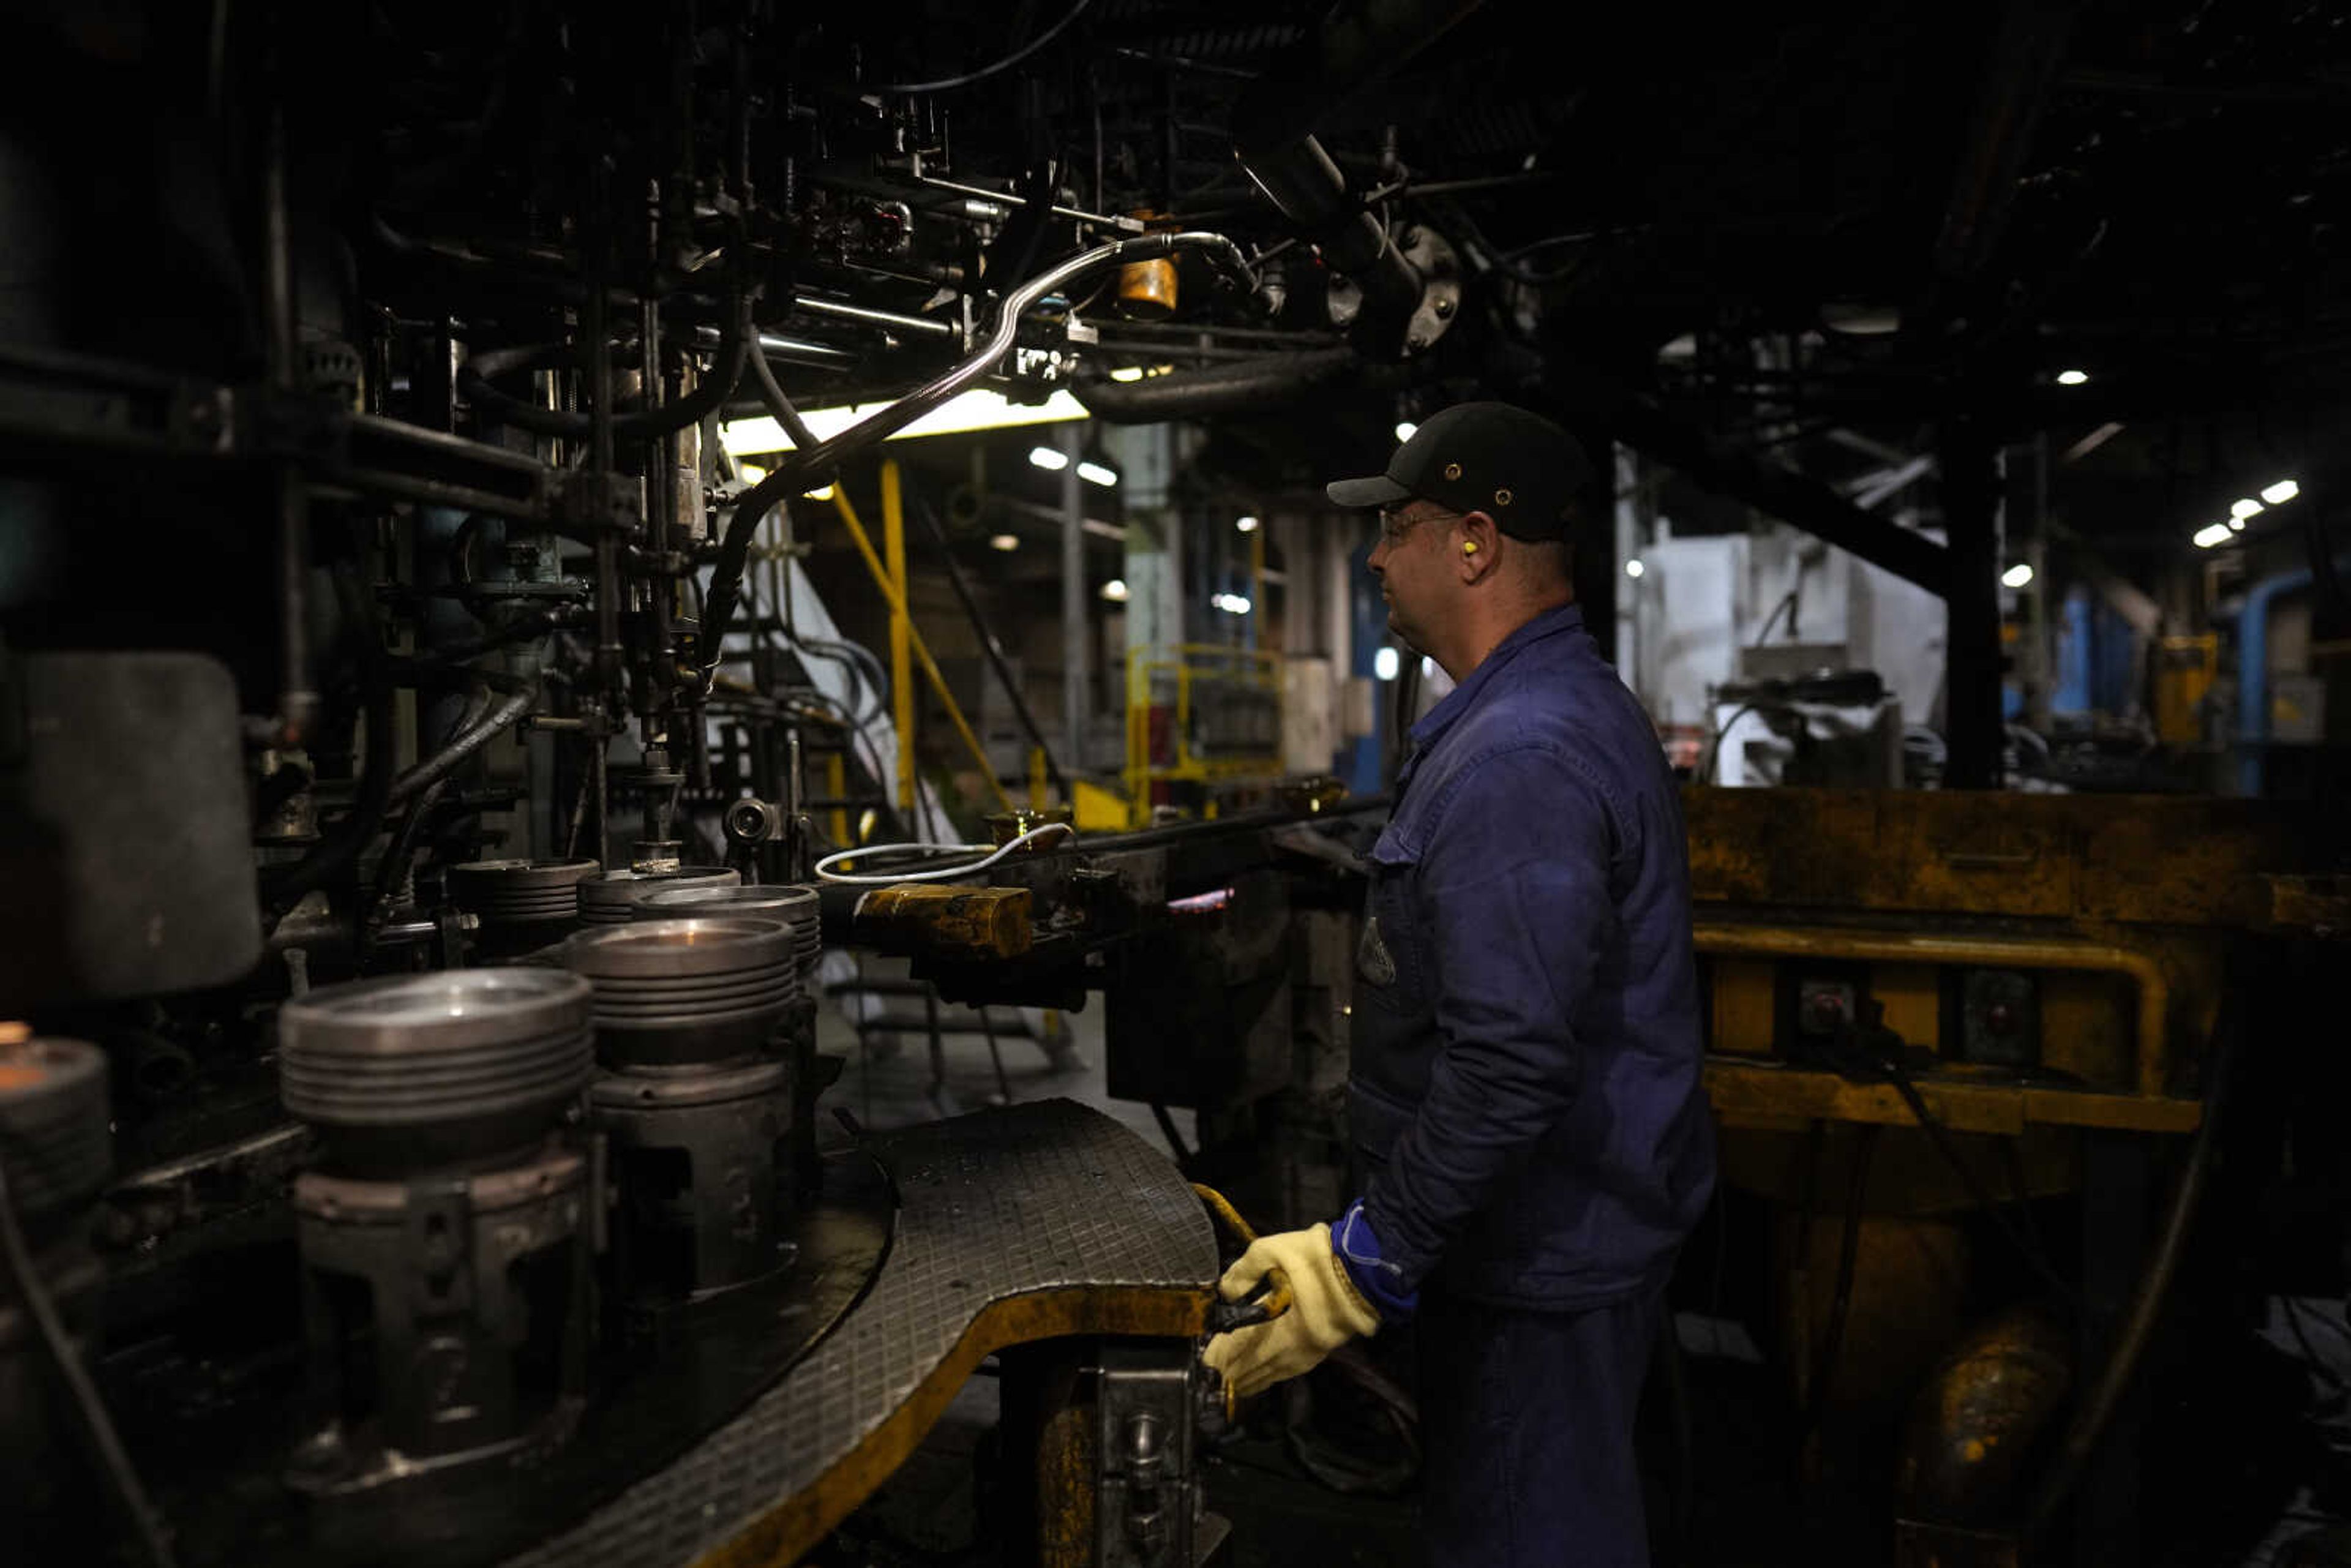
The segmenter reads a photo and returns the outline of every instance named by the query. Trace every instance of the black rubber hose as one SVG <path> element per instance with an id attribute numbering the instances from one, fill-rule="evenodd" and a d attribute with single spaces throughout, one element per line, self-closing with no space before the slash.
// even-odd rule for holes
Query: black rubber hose
<path id="1" fill-rule="evenodd" d="M 1815 1437 L 1824 1416 L 1836 1363 L 1841 1357 L 1854 1290 L 1867 1181 L 1881 1128 L 1877 1124 L 1862 1124 L 1857 1127 L 1854 1158 L 1829 1319 L 1813 1364 L 1801 1437 L 1806 1442 Z M 1807 1260 L 1799 1257 L 1799 1267 L 1807 1266 Z"/>
<path id="2" fill-rule="evenodd" d="M 755 343 L 746 359 L 763 402 L 799 451 L 805 452 L 817 444 L 817 439 L 789 398 L 777 379 L 763 350 Z"/>
<path id="3" fill-rule="evenodd" d="M 528 714 L 536 706 L 540 692 L 537 682 L 528 682 L 521 690 L 510 691 L 499 698 L 479 722 L 460 731 L 440 752 L 402 773 L 391 785 L 390 800 L 395 804 L 413 797 L 447 775 L 483 748 L 492 739 Z"/>
<path id="4" fill-rule="evenodd" d="M 2024 1531 L 2028 1544 L 2044 1535 L 2081 1478 L 2137 1371 L 2171 1290 L 2209 1180 L 2218 1145 L 2218 1130 L 2229 1100 L 2238 1047 L 2235 991 L 2229 989 L 2216 1022 L 2202 1116 L 2155 1249 L 2140 1279 L 2122 1330 L 2092 1392 L 2077 1406 L 2032 1503 Z"/>
<path id="5" fill-rule="evenodd" d="M 1268 355 L 1196 371 L 1181 371 L 1124 382 L 1088 376 L 1072 382 L 1071 392 L 1094 416 L 1113 423 L 1143 423 L 1251 412 L 1273 406 L 1321 386 L 1373 369 L 1350 349 L 1339 348 L 1296 354 Z"/>
<path id="6" fill-rule="evenodd" d="M 37 1272 L 8 1189 L 5 1170 L 0 1168 L 0 1248 L 21 1298 L 36 1325 L 38 1336 L 98 1461 L 138 1534 L 148 1561 L 161 1568 L 169 1568 L 175 1559 L 162 1520 L 142 1486 L 80 1357 L 77 1354 L 54 1302 Z"/>
<path id="7" fill-rule="evenodd" d="M 611 423 L 616 438 L 637 439 L 670 434 L 696 423 L 726 404 L 739 383 L 754 337 L 748 296 L 740 296 L 727 315 L 713 371 L 686 396 L 660 407 L 615 415 Z M 500 423 L 538 434 L 579 438 L 593 434 L 593 415 L 543 408 L 495 387 L 489 377 L 539 361 L 550 351 L 543 347 L 490 351 L 470 356 L 458 375 L 459 388 L 477 408 L 487 411 Z"/>
<path id="8" fill-rule="evenodd" d="M 409 807 L 378 865 L 371 894 L 355 912 L 355 945 L 363 972 L 375 944 L 376 935 L 386 919 L 385 903 L 407 874 L 417 852 L 423 827 L 440 805 L 451 784 L 445 776 L 426 787 Z"/>

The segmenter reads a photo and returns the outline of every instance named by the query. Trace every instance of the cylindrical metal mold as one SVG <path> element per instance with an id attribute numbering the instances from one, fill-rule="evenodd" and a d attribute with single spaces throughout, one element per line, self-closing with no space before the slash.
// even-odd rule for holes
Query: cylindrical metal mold
<path id="1" fill-rule="evenodd" d="M 555 1128 L 592 1074 L 591 991 L 580 977 L 554 968 L 465 969 L 360 981 L 322 988 L 279 1009 L 280 1095 L 290 1113 L 319 1129 L 331 1164 L 347 1174 L 413 1173 L 446 1165 L 493 1159 L 535 1145 Z"/>
<path id="2" fill-rule="evenodd" d="M 737 915 L 721 918 L 642 921 L 623 927 L 580 932 L 563 946 L 562 962 L 593 985 L 597 1052 L 608 1066 L 636 1071 L 703 1067 L 755 1057 L 765 1049 L 799 990 L 789 927 L 765 916 Z"/>
<path id="3" fill-rule="evenodd" d="M 92 1044 L 68 1039 L 36 1037 L 0 1045 L 0 1165 L 15 1210 L 27 1222 L 95 1197 L 103 1188 L 111 1169 L 111 1135 L 108 1062 L 104 1052 Z"/>
<path id="4" fill-rule="evenodd" d="M 636 907 L 636 919 L 753 915 L 783 920 L 793 932 L 794 965 L 801 977 L 803 991 L 821 956 L 820 914 L 817 889 L 798 884 L 760 884 L 746 886 L 703 886 L 666 889 L 649 894 Z"/>
<path id="5" fill-rule="evenodd" d="M 740 884 L 739 873 L 727 868 L 684 867 L 674 870 L 645 873 L 617 871 L 586 878 L 577 884 L 579 917 L 583 925 L 604 925 L 625 924 L 632 918 L 633 905 L 651 893 L 691 886 L 732 886 Z"/>
<path id="6" fill-rule="evenodd" d="M 616 1272 L 624 1291 L 634 1300 L 687 1300 L 760 1279 L 785 1266 L 791 1259 L 785 1191 L 792 1089 L 789 1064 L 777 1060 L 686 1072 L 608 1074 L 590 1086 L 591 1114 L 609 1142 L 620 1198 L 613 1239 Z"/>

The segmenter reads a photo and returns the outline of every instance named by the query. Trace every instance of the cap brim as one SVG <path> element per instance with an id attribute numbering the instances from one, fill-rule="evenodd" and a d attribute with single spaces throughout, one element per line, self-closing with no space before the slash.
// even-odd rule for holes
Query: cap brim
<path id="1" fill-rule="evenodd" d="M 1332 482 L 1326 486 L 1326 496 L 1335 506 L 1347 508 L 1368 508 L 1386 506 L 1409 497 L 1413 492 L 1384 474 L 1377 476 Z"/>

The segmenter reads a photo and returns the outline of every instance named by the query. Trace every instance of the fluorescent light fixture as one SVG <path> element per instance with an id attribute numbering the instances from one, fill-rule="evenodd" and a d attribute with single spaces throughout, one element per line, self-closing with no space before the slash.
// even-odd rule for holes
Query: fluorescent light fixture
<path id="1" fill-rule="evenodd" d="M 2075 386 L 2085 384 L 2090 379 L 2086 371 L 2077 369 L 2067 369 L 2057 373 L 2054 379 L 2058 384 L 2064 386 Z"/>
<path id="2" fill-rule="evenodd" d="M 2231 531 L 2226 523 L 2214 523 L 2198 531 L 2193 537 L 2193 543 L 2199 548 L 2209 549 L 2228 539 Z"/>
<path id="3" fill-rule="evenodd" d="M 1399 422 L 1395 428 L 1395 437 L 1399 443 L 1409 441 L 1416 433 L 1418 427 L 1414 422 Z"/>
<path id="4" fill-rule="evenodd" d="M 1213 606 L 1228 613 L 1238 615 L 1249 613 L 1252 608 L 1251 601 L 1244 595 L 1220 592 L 1211 597 L 1211 602 Z"/>
<path id="5" fill-rule="evenodd" d="M 1432 656 L 1424 656 L 1421 661 L 1421 675 L 1424 680 L 1434 678 L 1437 667 Z"/>
<path id="6" fill-rule="evenodd" d="M 1056 391 L 1040 403 L 1017 403 L 997 392 L 978 388 L 956 396 L 890 436 L 894 440 L 1085 420 L 1091 415 L 1068 390 Z M 772 417 L 762 416 L 721 423 L 719 431 L 722 446 L 732 455 L 755 455 L 791 450 L 794 444 Z M 818 441 L 827 440 L 889 407 L 886 402 L 805 410 L 802 417 Z"/>
<path id="7" fill-rule="evenodd" d="M 2231 518 L 2247 519 L 2265 510 L 2262 502 L 2249 497 L 2241 497 L 2233 502 L 2230 507 Z"/>
<path id="8" fill-rule="evenodd" d="M 1643 577 L 1646 571 L 1645 563 L 1638 558 L 1632 558 L 1627 559 L 1625 565 L 1625 571 L 1628 578 L 1637 580 Z"/>
<path id="9" fill-rule="evenodd" d="M 1029 460 L 1034 465 L 1049 471 L 1058 472 L 1067 468 L 1071 461 L 1068 455 L 1055 447 L 1040 446 L 1032 447 L 1029 455 Z"/>
<path id="10" fill-rule="evenodd" d="M 1117 382 L 1131 382 L 1142 380 L 1145 374 L 1144 368 L 1139 366 L 1127 366 L 1113 369 L 1109 373 L 1111 380 Z"/>
<path id="11" fill-rule="evenodd" d="M 2011 589 L 2022 589 L 2032 581 L 2034 574 L 2030 563 L 2019 563 L 2006 570 L 2001 578 L 2002 584 Z"/>
<path id="12" fill-rule="evenodd" d="M 1077 465 L 1077 471 L 1080 476 L 1086 481 L 1101 486 L 1114 486 L 1118 481 L 1118 476 L 1115 471 L 1104 465 L 1090 461 L 1080 461 Z"/>
<path id="13" fill-rule="evenodd" d="M 2280 505 L 2296 498 L 2300 493 L 2298 482 L 2290 478 L 2280 481 L 2260 491 L 2261 500 L 2272 505 Z"/>
<path id="14" fill-rule="evenodd" d="M 1017 535 L 1009 533 L 998 533 L 991 537 L 988 542 L 993 549 L 1001 551 L 1011 551 L 1019 549 L 1020 541 Z"/>
<path id="15" fill-rule="evenodd" d="M 1121 603 L 1127 601 L 1129 595 L 1128 588 L 1123 580 L 1113 579 L 1104 583 L 1099 591 L 1100 597 L 1108 602 Z"/>
<path id="16" fill-rule="evenodd" d="M 2232 533 L 2241 533 L 2245 527 L 2245 519 L 2241 517 L 2233 517 L 2228 520 L 2227 526 Z"/>
<path id="17" fill-rule="evenodd" d="M 1259 519 L 1253 516 L 1242 516 L 1236 520 L 1237 530 L 1244 534 L 1254 533 L 1259 528 Z"/>
<path id="18" fill-rule="evenodd" d="M 1397 675 L 1400 666 L 1400 657 L 1396 649 L 1392 646 L 1383 646 L 1375 652 L 1374 663 L 1375 678 L 1384 681 L 1394 680 Z"/>

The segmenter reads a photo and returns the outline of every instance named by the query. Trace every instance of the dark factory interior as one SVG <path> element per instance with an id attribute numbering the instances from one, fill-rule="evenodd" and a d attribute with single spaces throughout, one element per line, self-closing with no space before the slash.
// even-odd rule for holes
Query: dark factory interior
<path id="1" fill-rule="evenodd" d="M 597 6 L 557 0 L 23 0 L 0 25 L 0 1562 L 93 1568 L 1146 1568 L 1532 1564 L 1954 1568 L 2351 1564 L 2351 1053 L 2323 981 L 2351 926 L 2351 10 L 2305 0 L 1842 0 L 1781 12 L 1663 0 L 1618 11 L 1510 0 L 907 0 L 893 12 L 744 0 Z"/>

